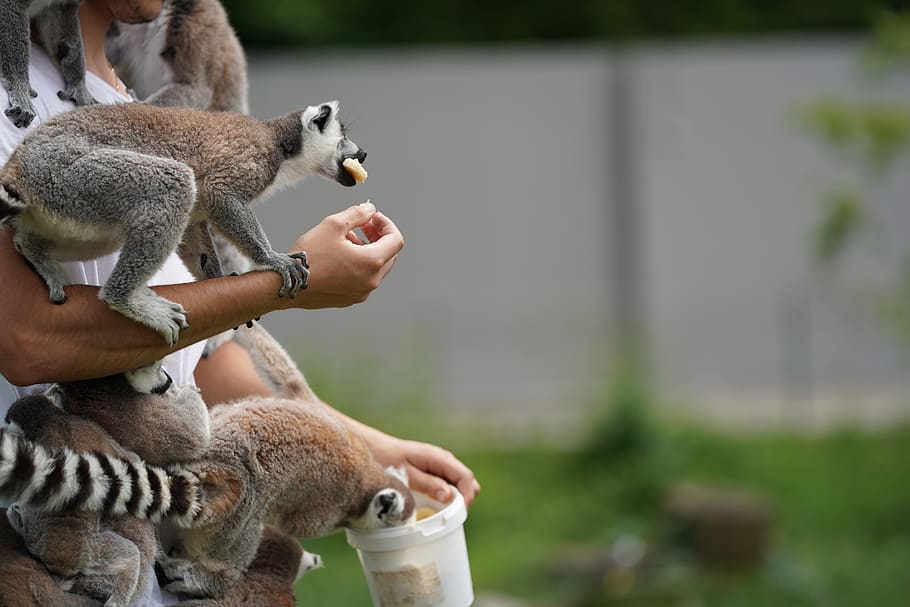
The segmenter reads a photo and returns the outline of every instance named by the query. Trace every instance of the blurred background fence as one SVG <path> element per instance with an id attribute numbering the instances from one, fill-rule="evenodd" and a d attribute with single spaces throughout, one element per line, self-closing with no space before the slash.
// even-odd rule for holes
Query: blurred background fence
<path id="1" fill-rule="evenodd" d="M 252 110 L 263 117 L 337 97 L 352 137 L 368 150 L 369 181 L 353 190 L 314 179 L 257 209 L 274 245 L 287 248 L 302 230 L 351 203 L 370 198 L 402 227 L 407 244 L 394 270 L 368 303 L 348 309 L 276 314 L 262 320 L 297 357 L 325 401 L 389 432 L 445 445 L 472 467 L 485 488 L 465 525 L 479 606 L 854 606 L 907 604 L 910 557 L 910 444 L 907 357 L 910 340 L 910 213 L 907 163 L 910 138 L 910 20 L 906 2 L 870 0 L 815 1 L 694 0 L 678 4 L 630 0 L 586 0 L 557 6 L 541 1 L 309 2 L 229 0 L 226 5 L 249 53 Z M 368 601 L 354 553 L 336 535 L 306 545 L 326 558 L 327 570 L 307 575 L 297 586 L 301 605 L 354 605 Z"/>
<path id="2" fill-rule="evenodd" d="M 314 179 L 258 210 L 273 241 L 282 247 L 324 215 L 367 197 L 400 224 L 408 245 L 387 282 L 364 307 L 271 317 L 265 323 L 302 357 L 349 361 L 368 357 L 398 381 L 427 381 L 432 401 L 447 410 L 484 414 L 487 423 L 537 422 L 571 428 L 588 397 L 599 388 L 625 332 L 632 330 L 644 338 L 664 400 L 729 424 L 825 424 L 846 418 L 885 422 L 907 413 L 907 360 L 895 340 L 845 292 L 844 285 L 880 279 L 899 256 L 900 233 L 889 242 L 874 235 L 836 283 L 818 274 L 811 239 L 820 217 L 823 196 L 841 169 L 828 150 L 807 134 L 798 117 L 801 108 L 828 95 L 867 96 L 872 88 L 859 71 L 857 39 L 654 44 L 620 48 L 588 44 L 257 52 L 250 59 L 252 109 L 259 116 L 276 115 L 296 106 L 338 98 L 351 135 L 368 151 L 369 181 L 352 191 Z M 910 226 L 906 172 L 882 194 L 886 224 Z M 890 82 L 883 91 L 906 98 L 910 82 Z"/>

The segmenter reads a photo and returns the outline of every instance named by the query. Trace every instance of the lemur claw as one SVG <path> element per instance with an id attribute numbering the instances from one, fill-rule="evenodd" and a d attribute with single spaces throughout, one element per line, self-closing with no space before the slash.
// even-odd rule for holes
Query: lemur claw
<path id="1" fill-rule="evenodd" d="M 62 100 L 67 101 L 71 101 L 78 106 L 83 106 L 92 105 L 97 103 L 88 90 L 85 85 L 80 86 L 74 86 L 58 92 L 58 97 Z"/>

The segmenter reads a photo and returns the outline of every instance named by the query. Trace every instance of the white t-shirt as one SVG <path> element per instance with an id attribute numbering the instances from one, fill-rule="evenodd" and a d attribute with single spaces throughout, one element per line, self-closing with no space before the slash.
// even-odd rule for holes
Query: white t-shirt
<path id="1" fill-rule="evenodd" d="M 48 55 L 39 47 L 32 45 L 29 71 L 31 87 L 38 92 L 38 97 L 32 99 L 37 116 L 28 129 L 16 128 L 6 116 L 0 114 L 0 165 L 6 160 L 28 131 L 43 120 L 74 107 L 72 103 L 60 100 L 56 93 L 64 88 L 64 82 L 59 70 Z M 69 262 L 62 264 L 69 284 L 102 285 L 110 275 L 118 258 L 117 253 L 100 258 L 83 262 Z M 164 359 L 164 366 L 177 385 L 195 385 L 193 373 L 205 343 L 200 342 L 171 354 Z M 186 283 L 195 280 L 176 255 L 171 255 L 163 267 L 150 281 L 151 285 Z M 94 98 L 100 103 L 119 103 L 132 101 L 92 73 L 87 73 L 87 85 Z M 43 389 L 43 386 L 12 386 L 0 374 L 0 424 L 4 418 L 9 407 L 16 398 Z M 151 595 L 145 604 L 146 607 L 156 607 L 175 603 L 177 599 L 159 591 L 156 584 Z M 0 85 L 0 111 L 9 106 L 6 90 Z"/>

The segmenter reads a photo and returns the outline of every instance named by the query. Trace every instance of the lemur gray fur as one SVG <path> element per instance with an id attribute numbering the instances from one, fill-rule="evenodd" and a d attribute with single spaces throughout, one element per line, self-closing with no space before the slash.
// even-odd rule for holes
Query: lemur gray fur
<path id="1" fill-rule="evenodd" d="M 77 11 L 81 0 L 0 0 L 0 83 L 8 91 L 9 107 L 4 111 L 17 127 L 27 127 L 37 115 L 30 99 L 36 96 L 29 83 L 30 18 L 35 17 L 38 37 L 42 44 L 61 67 L 67 88 L 57 94 L 61 99 L 70 100 L 77 105 L 86 105 L 94 102 L 85 84 L 85 58 Z"/>
<path id="2" fill-rule="evenodd" d="M 98 294 L 111 308 L 159 332 L 168 344 L 175 344 L 181 329 L 188 326 L 184 308 L 155 294 L 144 285 L 171 252 L 177 250 L 197 278 L 222 276 L 209 225 L 223 235 L 253 260 L 256 268 L 276 270 L 284 279 L 278 296 L 293 295 L 306 286 L 306 253 L 285 254 L 274 251 L 250 207 L 274 191 L 315 173 L 350 187 L 356 182 L 341 165 L 346 158 L 365 159 L 366 153 L 347 137 L 338 117 L 337 101 L 297 110 L 268 122 L 230 112 L 207 112 L 182 108 L 160 108 L 144 104 L 95 105 L 58 115 L 31 131 L 0 170 L 0 222 L 11 222 L 16 232 L 15 245 L 47 283 L 53 303 L 63 303 L 65 296 L 58 260 L 92 258 L 122 248 L 117 264 Z"/>
<path id="3" fill-rule="evenodd" d="M 0 509 L 0 584 L 0 604 L 4 607 L 102 607 L 101 603 L 92 599 L 64 591 L 51 573 L 25 549 L 21 539 L 7 521 L 7 513 L 5 509 Z"/>
<path id="4" fill-rule="evenodd" d="M 155 465 L 185 462 L 202 455 L 208 440 L 207 409 L 197 389 L 187 386 L 171 388 L 169 380 L 149 394 L 135 390 L 136 376 L 120 376 L 55 385 L 47 394 L 21 399 L 12 405 L 7 418 L 27 439 L 52 448 L 77 448 L 94 452 L 129 463 L 125 471 L 150 489 L 118 496 L 124 503 L 125 513 L 116 515 L 106 512 L 116 510 L 116 504 L 111 502 L 102 514 L 73 509 L 55 513 L 44 512 L 40 506 L 14 503 L 7 512 L 11 524 L 23 538 L 26 546 L 49 570 L 69 580 L 71 589 L 105 601 L 105 607 L 126 607 L 135 605 L 149 592 L 151 581 L 149 573 L 157 552 L 156 529 L 150 521 L 130 516 L 130 512 L 154 510 L 153 477 L 142 475 L 142 461 Z"/>
<path id="5" fill-rule="evenodd" d="M 117 72 L 139 98 L 152 105 L 188 107 L 207 111 L 229 111 L 248 114 L 246 62 L 244 51 L 219 0 L 166 0 L 160 16 L 154 22 L 143 24 L 115 23 L 107 33 L 105 50 Z"/>
<path id="6" fill-rule="evenodd" d="M 262 537 L 254 559 L 239 582 L 233 585 L 222 598 L 184 601 L 180 603 L 180 607 L 296 607 L 297 603 L 294 592 L 294 582 L 308 571 L 322 565 L 317 556 L 304 551 L 296 539 L 267 524 L 263 530 Z"/>

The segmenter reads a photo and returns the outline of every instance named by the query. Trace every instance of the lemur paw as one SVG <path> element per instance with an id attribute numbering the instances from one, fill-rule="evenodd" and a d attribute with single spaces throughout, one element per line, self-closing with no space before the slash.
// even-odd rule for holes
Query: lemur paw
<path id="1" fill-rule="evenodd" d="M 12 92 L 9 93 L 9 106 L 5 111 L 6 116 L 8 116 L 15 126 L 19 128 L 25 128 L 32 122 L 36 115 L 36 112 L 29 98 L 36 96 L 36 92 L 30 89 L 28 94 Z"/>
<path id="2" fill-rule="evenodd" d="M 284 283 L 277 295 L 282 298 L 286 293 L 292 298 L 296 297 L 299 290 L 307 288 L 308 272 L 308 264 L 306 254 L 302 252 L 287 254 L 278 254 L 266 262 L 265 266 L 280 273 L 284 279 Z M 301 260 L 299 264 L 297 260 Z"/>
<path id="3" fill-rule="evenodd" d="M 83 106 L 92 105 L 97 103 L 88 90 L 86 85 L 82 84 L 59 91 L 57 94 L 61 100 L 74 102 L 73 103 L 78 106 Z"/>
<path id="4" fill-rule="evenodd" d="M 188 328 L 185 310 L 181 305 L 154 294 L 149 288 L 135 296 L 125 303 L 113 302 L 103 297 L 110 307 L 121 314 L 151 328 L 161 335 L 168 344 L 172 346 L 178 341 L 180 330 Z"/>

